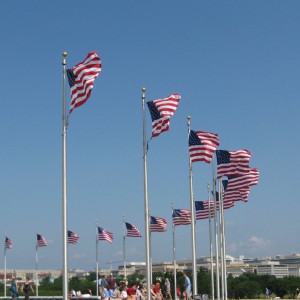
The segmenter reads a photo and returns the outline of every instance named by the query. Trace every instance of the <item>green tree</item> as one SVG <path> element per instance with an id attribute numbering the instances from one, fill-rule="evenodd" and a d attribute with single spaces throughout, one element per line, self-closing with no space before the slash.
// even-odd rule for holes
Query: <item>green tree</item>
<path id="1" fill-rule="evenodd" d="M 296 291 L 297 289 L 300 285 L 300 279 L 299 277 L 289 276 L 283 278 L 283 285 L 284 285 L 289 296 L 289 298 L 296 298 Z"/>
<path id="2" fill-rule="evenodd" d="M 61 275 L 60 277 L 59 277 L 55 279 L 54 278 L 53 286 L 53 290 L 58 291 L 60 291 L 62 294 L 63 279 Z"/>
<path id="3" fill-rule="evenodd" d="M 50 280 L 50 276 L 45 277 L 42 281 L 41 281 L 39 289 L 40 294 L 43 293 L 43 294 L 46 293 L 44 294 L 50 293 L 50 292 L 52 289 L 52 284 Z"/>
<path id="4" fill-rule="evenodd" d="M 75 277 L 70 278 L 69 283 L 69 288 L 70 290 L 73 289 L 76 291 L 81 290 L 80 285 L 80 281 L 78 277 L 77 276 L 73 276 Z"/>
<path id="5" fill-rule="evenodd" d="M 211 295 L 211 276 L 209 272 L 208 274 L 208 270 L 202 267 L 201 267 L 197 273 L 198 294 L 206 294 Z"/>
<path id="6" fill-rule="evenodd" d="M 96 272 L 93 272 L 89 273 L 89 275 L 85 278 L 89 281 L 92 282 L 96 280 Z"/>

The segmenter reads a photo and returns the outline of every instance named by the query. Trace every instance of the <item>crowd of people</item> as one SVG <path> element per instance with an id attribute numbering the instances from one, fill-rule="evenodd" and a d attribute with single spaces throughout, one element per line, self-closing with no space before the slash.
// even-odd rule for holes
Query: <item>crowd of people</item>
<path id="1" fill-rule="evenodd" d="M 143 300 L 147 299 L 147 295 L 146 282 L 140 282 L 137 284 L 133 283 L 129 287 L 126 281 L 121 281 L 118 285 L 112 274 L 108 279 L 105 274 L 98 282 L 99 298 L 105 300 Z M 167 277 L 164 281 L 165 288 L 164 295 L 162 291 L 161 282 L 157 281 L 156 283 L 151 285 L 150 293 L 151 297 L 151 300 L 161 300 L 168 299 L 172 300 L 171 286 L 170 282 Z M 25 300 L 29 300 L 30 292 L 34 293 L 34 290 L 32 286 L 32 283 L 28 277 L 23 284 L 18 284 L 15 277 L 12 277 L 11 284 L 11 294 L 12 300 L 16 300 L 19 296 L 19 290 L 23 291 Z M 180 288 L 177 288 L 177 300 L 182 296 L 187 300 L 191 300 L 191 283 L 186 273 L 182 273 L 185 279 L 184 286 L 184 292 L 181 294 Z M 76 291 L 72 289 L 69 294 L 69 298 L 87 298 L 92 297 L 92 290 L 88 288 L 87 293 L 82 294 L 81 291 Z"/>
<path id="2" fill-rule="evenodd" d="M 146 282 L 139 282 L 138 284 L 134 283 L 129 286 L 126 281 L 121 281 L 118 285 L 115 279 L 111 275 L 108 279 L 105 274 L 99 281 L 98 283 L 99 293 L 101 299 L 108 300 L 143 300 L 147 299 L 147 295 Z M 150 293 L 151 297 L 151 300 L 159 300 L 168 299 L 172 300 L 171 286 L 170 282 L 167 277 L 164 281 L 165 289 L 164 294 L 162 291 L 161 282 L 157 282 L 151 285 Z M 185 280 L 184 287 L 184 291 L 182 295 L 180 289 L 181 288 L 177 288 L 177 297 L 179 300 L 182 296 L 187 300 L 191 300 L 191 283 L 189 278 L 185 272 L 184 275 Z"/>
<path id="3" fill-rule="evenodd" d="M 139 282 L 138 284 L 134 283 L 128 286 L 128 284 L 126 281 L 122 281 L 118 284 L 112 275 L 108 278 L 104 274 L 101 279 L 98 280 L 99 298 L 106 300 L 143 300 L 147 299 L 147 295 L 146 282 Z M 172 300 L 171 287 L 170 281 L 167 277 L 164 281 L 165 289 L 164 294 L 162 291 L 161 282 L 157 282 L 151 285 L 150 290 L 151 300 L 161 300 L 168 299 Z M 184 272 L 185 283 L 184 284 L 184 291 L 181 295 L 181 291 L 179 287 L 177 289 L 177 300 L 183 296 L 186 300 L 191 300 L 191 285 L 190 280 Z M 72 289 L 69 295 L 69 298 L 88 298 L 92 296 L 92 292 L 89 288 L 88 293 L 84 294 L 79 291 L 76 292 Z"/>

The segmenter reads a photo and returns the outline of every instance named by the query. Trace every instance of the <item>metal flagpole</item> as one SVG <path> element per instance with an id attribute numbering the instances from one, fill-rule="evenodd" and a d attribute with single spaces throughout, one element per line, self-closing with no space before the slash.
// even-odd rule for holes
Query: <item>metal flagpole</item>
<path id="1" fill-rule="evenodd" d="M 209 217 L 209 233 L 210 247 L 210 251 L 211 269 L 211 282 L 212 300 L 216 299 L 215 298 L 214 291 L 214 276 L 213 259 L 213 253 L 212 240 L 212 236 L 211 219 L 211 208 L 210 191 L 210 186 L 208 183 L 207 187 L 208 193 L 208 199 Z"/>
<path id="2" fill-rule="evenodd" d="M 219 271 L 219 259 L 218 232 L 218 224 L 217 213 L 216 190 L 216 179 L 215 172 L 214 159 L 214 155 L 212 158 L 212 170 L 213 182 L 213 186 L 214 206 L 214 220 L 215 242 L 215 254 L 216 274 L 216 283 L 217 295 L 217 299 L 220 300 L 220 290 Z"/>
<path id="3" fill-rule="evenodd" d="M 38 248 L 37 233 L 37 229 L 36 232 L 36 236 L 35 234 L 36 238 L 36 297 L 38 297 Z"/>
<path id="4" fill-rule="evenodd" d="M 218 180 L 218 189 L 219 193 L 218 194 L 219 212 L 219 225 L 220 243 L 220 248 L 221 266 L 221 276 L 222 286 L 221 284 L 222 290 L 221 289 L 222 296 L 222 300 L 226 300 L 224 298 L 224 292 L 225 291 L 224 284 L 224 262 L 223 249 L 224 245 L 223 240 L 223 233 L 221 229 L 222 229 L 223 225 L 223 203 L 221 197 L 220 180 Z"/>
<path id="5" fill-rule="evenodd" d="M 124 277 L 125 279 L 127 275 L 126 272 L 126 253 L 125 242 L 126 238 L 125 229 L 125 218 L 123 215 L 123 265 L 124 273 Z"/>
<path id="6" fill-rule="evenodd" d="M 7 282 L 6 263 L 6 235 L 5 233 L 5 237 L 4 252 L 4 297 L 6 297 L 6 290 Z"/>
<path id="7" fill-rule="evenodd" d="M 67 156 L 66 152 L 67 144 L 67 128 L 68 124 L 66 114 L 66 67 L 67 61 L 66 63 L 67 52 L 62 52 L 63 58 L 62 62 L 63 68 L 63 72 L 62 103 L 62 228 L 63 236 L 62 234 L 63 242 L 63 300 L 68 300 L 68 261 L 67 228 Z"/>
<path id="8" fill-rule="evenodd" d="M 98 250 L 98 242 L 99 244 L 98 235 L 98 221 L 96 221 L 96 290 L 97 290 L 96 294 L 98 298 L 99 292 L 99 267 Z"/>
<path id="9" fill-rule="evenodd" d="M 228 296 L 227 295 L 227 279 L 226 260 L 226 246 L 225 229 L 225 225 L 224 208 L 223 189 L 222 184 L 220 179 L 219 190 L 220 195 L 220 199 L 222 206 L 222 211 L 221 209 L 222 217 L 222 228 L 221 226 L 223 241 L 223 261 L 224 259 L 223 266 L 223 274 L 224 292 L 224 296 L 225 300 L 227 300 Z"/>
<path id="10" fill-rule="evenodd" d="M 173 236 L 173 260 L 174 276 L 174 300 L 177 300 L 177 278 L 176 261 L 176 255 L 175 238 L 175 229 L 174 222 L 172 222 Z M 174 203 L 172 201 L 172 214 L 173 212 L 174 206 L 173 208 Z"/>
<path id="11" fill-rule="evenodd" d="M 193 184 L 192 163 L 190 157 L 189 158 L 189 168 L 190 196 L 191 216 L 191 225 L 192 245 L 192 261 L 193 281 L 193 299 L 195 299 L 195 297 L 198 293 L 197 288 L 197 272 L 196 257 L 195 236 L 195 212 L 194 203 Z M 190 121 L 191 117 L 189 116 L 187 117 L 188 121 L 187 123 L 188 127 L 188 136 L 189 138 L 190 130 L 190 126 L 191 122 Z"/>
<path id="12" fill-rule="evenodd" d="M 147 300 L 151 300 L 151 296 L 150 291 L 151 287 L 150 285 L 151 281 L 150 274 L 150 245 L 149 247 L 150 242 L 149 235 L 149 212 L 148 195 L 148 191 L 147 158 L 147 151 L 146 130 L 146 126 L 145 105 L 145 95 L 146 89 L 142 87 L 142 101 L 143 123 L 143 150 L 144 172 L 144 199 L 145 227 L 145 237 L 146 259 L 146 267 L 147 293 Z"/>
<path id="13" fill-rule="evenodd" d="M 153 281 L 152 270 L 153 261 L 152 254 L 152 236 L 150 226 L 150 208 L 149 211 L 149 220 L 148 218 L 149 222 L 149 244 L 150 266 L 150 283 L 152 286 Z"/>

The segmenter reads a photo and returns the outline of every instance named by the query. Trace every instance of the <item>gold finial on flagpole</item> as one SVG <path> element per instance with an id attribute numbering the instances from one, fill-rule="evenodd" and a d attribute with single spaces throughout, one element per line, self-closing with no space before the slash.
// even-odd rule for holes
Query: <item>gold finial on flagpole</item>
<path id="1" fill-rule="evenodd" d="M 67 63 L 66 62 L 67 52 L 62 52 L 63 59 L 62 64 L 62 65 L 66 66 Z"/>
<path id="2" fill-rule="evenodd" d="M 188 127 L 190 124 L 191 116 L 189 114 L 187 117 L 188 122 L 187 123 Z"/>
<path id="3" fill-rule="evenodd" d="M 146 88 L 144 86 L 142 89 L 143 94 L 146 90 Z"/>

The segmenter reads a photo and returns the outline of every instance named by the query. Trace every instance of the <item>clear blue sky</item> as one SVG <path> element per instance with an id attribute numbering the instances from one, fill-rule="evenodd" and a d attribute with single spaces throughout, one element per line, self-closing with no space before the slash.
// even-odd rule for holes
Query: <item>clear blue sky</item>
<path id="1" fill-rule="evenodd" d="M 13 249 L 7 252 L 7 268 L 35 268 L 35 230 L 45 236 L 49 245 L 39 249 L 39 269 L 58 269 L 62 267 L 61 125 L 62 105 L 62 51 L 68 51 L 68 68 L 83 60 L 89 51 L 98 51 L 103 63 L 103 68 L 88 102 L 72 112 L 68 134 L 68 228 L 80 235 L 80 243 L 69 246 L 69 268 L 95 268 L 95 222 L 114 233 L 115 239 L 112 245 L 101 241 L 99 249 L 100 267 L 107 268 L 108 261 L 122 261 L 122 217 L 139 228 L 144 236 L 144 218 L 141 87 L 147 87 L 147 101 L 178 92 L 182 97 L 179 107 L 171 121 L 171 130 L 152 140 L 149 146 L 149 204 L 152 215 L 166 218 L 171 225 L 171 202 L 175 202 L 175 208 L 189 208 L 188 150 L 186 116 L 192 115 L 191 129 L 212 131 L 219 134 L 221 145 L 219 149 L 234 150 L 245 148 L 252 152 L 251 166 L 261 170 L 259 185 L 252 188 L 248 203 L 237 203 L 235 208 L 225 212 L 227 253 L 234 256 L 262 257 L 299 252 L 299 163 L 296 159 L 299 151 L 300 45 L 300 5 L 299 1 L 145 1 L 11 1 L 0 3 L 1 68 L 1 155 L 0 192 L 1 200 L 0 233 L 7 234 L 13 243 Z M 169 226 L 167 233 L 153 233 L 153 261 L 172 261 L 172 233 Z M 211 166 L 203 163 L 194 164 L 194 184 L 195 200 L 207 200 L 206 184 L 211 182 Z M 177 259 L 191 259 L 191 235 L 189 225 L 176 228 Z M 197 256 L 209 255 L 208 221 L 197 223 Z M 128 261 L 144 261 L 144 239 L 128 238 L 126 249 Z M 150 138 L 151 120 L 147 110 L 147 131 Z"/>

